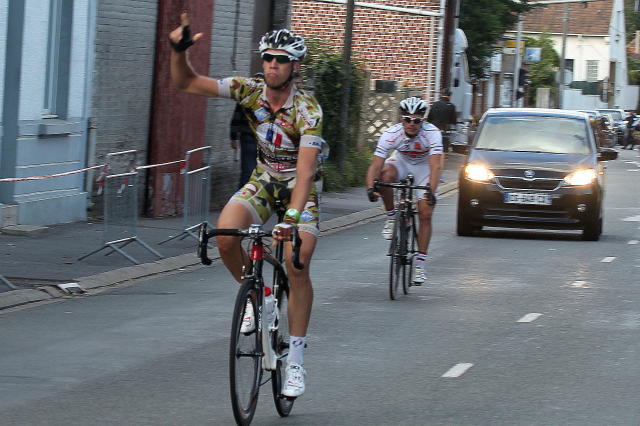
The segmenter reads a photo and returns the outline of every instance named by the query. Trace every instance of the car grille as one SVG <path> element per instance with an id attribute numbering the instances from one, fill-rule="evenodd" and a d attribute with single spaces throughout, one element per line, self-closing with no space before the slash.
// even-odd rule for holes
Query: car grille
<path id="1" fill-rule="evenodd" d="M 561 179 L 554 179 L 540 178 L 531 180 L 518 177 L 496 176 L 496 181 L 499 186 L 505 189 L 522 189 L 543 190 L 552 191 L 558 188 L 558 187 L 562 181 Z"/>

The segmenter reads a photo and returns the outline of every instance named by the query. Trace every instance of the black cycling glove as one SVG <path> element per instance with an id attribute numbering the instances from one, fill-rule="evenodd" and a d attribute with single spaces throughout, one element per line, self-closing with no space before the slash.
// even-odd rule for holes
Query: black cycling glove
<path id="1" fill-rule="evenodd" d="M 194 42 L 191 36 L 190 26 L 188 25 L 182 27 L 182 37 L 178 43 L 174 43 L 173 41 L 169 40 L 172 48 L 177 52 L 185 52 L 188 48 L 194 44 Z"/>
<path id="2" fill-rule="evenodd" d="M 427 204 L 431 206 L 435 206 L 437 201 L 435 194 L 433 192 L 429 191 L 427 194 L 427 199 L 426 197 Z"/>
<path id="3" fill-rule="evenodd" d="M 367 189 L 367 193 L 369 200 L 369 201 L 373 202 L 377 201 L 378 197 L 375 193 L 375 189 L 373 188 L 369 188 Z"/>

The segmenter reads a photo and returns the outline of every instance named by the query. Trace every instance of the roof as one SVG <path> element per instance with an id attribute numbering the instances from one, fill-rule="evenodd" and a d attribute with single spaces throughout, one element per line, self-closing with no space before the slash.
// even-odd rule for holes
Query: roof
<path id="1" fill-rule="evenodd" d="M 523 31 L 528 32 L 538 32 L 559 33 L 563 33 L 563 20 L 565 7 L 569 6 L 569 22 L 568 33 L 574 34 L 593 35 L 610 35 L 609 27 L 611 20 L 611 15 L 613 10 L 614 0 L 600 0 L 587 3 L 587 7 L 583 8 L 581 3 L 552 4 L 535 7 L 531 12 L 524 14 L 523 25 Z"/>
<path id="2" fill-rule="evenodd" d="M 564 117 L 583 118 L 588 117 L 588 114 L 576 110 L 556 109 L 534 108 L 492 108 L 486 111 L 486 114 L 519 115 L 536 115 L 555 116 Z"/>

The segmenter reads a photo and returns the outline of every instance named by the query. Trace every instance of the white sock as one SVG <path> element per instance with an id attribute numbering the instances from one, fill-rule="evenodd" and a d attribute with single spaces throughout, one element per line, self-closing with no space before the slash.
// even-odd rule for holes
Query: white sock
<path id="1" fill-rule="evenodd" d="M 395 207 L 394 209 L 385 211 L 386 215 L 388 219 L 391 219 L 395 217 L 396 212 Z"/>
<path id="2" fill-rule="evenodd" d="M 415 257 L 415 266 L 418 266 L 423 267 L 426 259 L 426 253 L 422 253 L 418 252 Z"/>
<path id="3" fill-rule="evenodd" d="M 303 366 L 304 360 L 304 350 L 306 341 L 306 337 L 290 336 L 290 341 L 289 352 L 287 360 L 290 363 L 295 363 Z"/>

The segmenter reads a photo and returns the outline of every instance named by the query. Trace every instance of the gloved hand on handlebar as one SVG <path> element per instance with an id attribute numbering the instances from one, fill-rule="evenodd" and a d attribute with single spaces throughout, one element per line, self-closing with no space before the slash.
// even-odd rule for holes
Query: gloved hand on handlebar
<path id="1" fill-rule="evenodd" d="M 435 206 L 437 201 L 437 199 L 434 193 L 428 190 L 426 200 L 428 205 L 431 206 Z"/>
<path id="2" fill-rule="evenodd" d="M 374 202 L 378 200 L 379 196 L 380 195 L 376 192 L 375 188 L 368 188 L 367 191 L 367 195 L 369 199 L 369 201 Z"/>
<path id="3" fill-rule="evenodd" d="M 290 241 L 292 238 L 293 228 L 295 225 L 283 222 L 276 225 L 275 226 L 272 233 L 273 238 L 279 241 Z"/>

